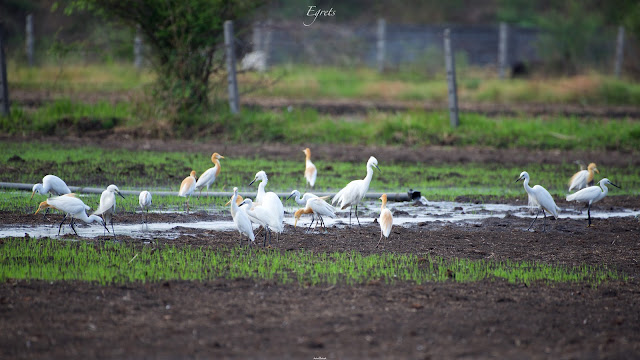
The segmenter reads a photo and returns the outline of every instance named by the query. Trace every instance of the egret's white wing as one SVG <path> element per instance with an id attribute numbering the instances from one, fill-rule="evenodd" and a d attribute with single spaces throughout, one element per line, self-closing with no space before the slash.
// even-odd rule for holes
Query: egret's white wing
<path id="1" fill-rule="evenodd" d="M 602 193 L 602 189 L 598 186 L 591 186 L 578 191 L 576 193 L 570 194 L 566 197 L 567 201 L 575 201 L 586 202 L 595 201 Z"/>
<path id="2" fill-rule="evenodd" d="M 195 190 L 200 190 L 205 187 L 209 186 L 215 182 L 216 176 L 216 168 L 215 166 L 211 168 L 210 168 L 203 173 L 198 179 L 195 186 Z"/>
<path id="3" fill-rule="evenodd" d="M 587 187 L 587 180 L 589 173 L 587 170 L 583 170 L 578 172 L 573 175 L 569 182 L 569 191 L 571 191 L 575 189 L 579 190 Z"/>
<path id="4" fill-rule="evenodd" d="M 550 213 L 556 218 L 558 217 L 557 212 L 558 207 L 556 206 L 555 202 L 549 192 L 543 187 L 539 185 L 535 185 L 532 189 L 534 193 L 536 200 L 541 207 Z"/>

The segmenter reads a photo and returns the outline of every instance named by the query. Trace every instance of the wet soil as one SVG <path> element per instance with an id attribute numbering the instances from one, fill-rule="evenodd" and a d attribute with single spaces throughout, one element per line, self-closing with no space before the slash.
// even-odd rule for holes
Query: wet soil
<path id="1" fill-rule="evenodd" d="M 604 266 L 628 274 L 627 282 L 611 282 L 595 287 L 585 284 L 512 284 L 499 280 L 471 283 L 385 284 L 375 280 L 365 284 L 327 286 L 284 285 L 263 281 L 222 279 L 205 282 L 176 282 L 103 286 L 80 282 L 8 281 L 0 285 L 0 358 L 227 358 L 389 358 L 638 358 L 640 350 L 640 223 L 637 218 L 596 219 L 592 228 L 586 228 L 586 221 L 566 219 L 548 220 L 546 233 L 539 221 L 528 231 L 529 220 L 508 216 L 503 219 L 493 218 L 477 223 L 457 223 L 431 222 L 408 228 L 394 227 L 389 240 L 376 247 L 379 236 L 379 226 L 369 221 L 361 227 L 331 227 L 325 233 L 287 226 L 284 234 L 271 246 L 282 251 L 310 250 L 319 252 L 356 251 L 366 254 L 390 252 L 458 258 L 528 261 L 575 266 L 582 264 Z M 215 248 L 245 245 L 237 232 L 219 232 L 182 227 L 178 239 L 155 238 L 151 242 L 119 236 L 119 240 L 139 246 L 206 246 Z M 132 215 L 120 215 L 119 221 L 136 221 Z M 150 221 L 166 220 L 167 214 L 156 214 Z M 109 237 L 85 240 L 99 242 L 110 241 Z M 55 227 L 56 215 L 49 220 Z"/>
<path id="2" fill-rule="evenodd" d="M 442 146 L 429 146 L 417 147 L 329 144 L 304 144 L 313 150 L 313 159 L 327 161 L 364 162 L 369 156 L 374 155 L 381 161 L 393 163 L 456 164 L 474 163 L 512 165 L 525 165 L 534 163 L 551 164 L 572 163 L 577 160 L 596 163 L 603 168 L 607 166 L 640 166 L 640 155 L 636 152 L 617 151 L 555 150 L 534 150 L 519 148 L 514 149 L 467 146 L 462 147 Z M 230 158 L 238 157 L 253 158 L 258 157 L 265 160 L 286 160 L 299 161 L 303 146 L 279 143 L 249 143 L 240 145 L 222 142 L 211 139 L 200 141 L 188 141 L 171 138 L 158 138 L 148 137 L 144 131 L 133 129 L 117 129 L 85 133 L 81 136 L 14 136 L 0 135 L 0 141 L 37 141 L 45 143 L 62 144 L 66 146 L 97 146 L 107 149 L 124 149 L 132 151 L 144 150 L 155 151 L 178 151 L 203 154 L 209 157 L 214 151 Z"/>

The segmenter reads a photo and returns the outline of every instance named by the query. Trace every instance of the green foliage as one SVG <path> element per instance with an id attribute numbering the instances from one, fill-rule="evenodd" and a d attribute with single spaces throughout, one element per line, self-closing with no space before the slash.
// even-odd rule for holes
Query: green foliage
<path id="1" fill-rule="evenodd" d="M 102 284 L 125 284 L 131 282 L 155 282 L 171 280 L 189 280 L 206 281 L 220 278 L 265 280 L 314 286 L 324 284 L 363 284 L 373 280 L 386 283 L 407 282 L 418 284 L 439 281 L 472 282 L 486 280 L 502 279 L 512 283 L 532 284 L 538 282 L 546 283 L 561 282 L 584 283 L 595 286 L 608 281 L 624 280 L 628 277 L 604 266 L 555 266 L 533 262 L 493 261 L 461 259 L 445 259 L 438 257 L 419 257 L 413 254 L 375 254 L 365 256 L 357 252 L 315 253 L 303 250 L 281 252 L 274 250 L 235 248 L 217 250 L 203 247 L 167 247 L 155 249 L 106 242 L 103 246 L 81 242 L 23 239 L 5 239 L 0 246 L 0 281 L 11 279 L 58 281 L 87 281 Z"/>
<path id="2" fill-rule="evenodd" d="M 146 38 L 146 42 L 151 47 L 154 58 L 153 64 L 160 75 L 157 79 L 157 87 L 155 93 L 160 103 L 177 114 L 197 112 L 206 108 L 209 101 L 210 79 L 212 74 L 222 70 L 222 65 L 219 45 L 223 40 L 223 21 L 240 19 L 261 4 L 261 0 L 245 0 L 241 1 L 221 0 L 160 1 L 156 0 L 72 0 L 65 10 L 68 13 L 79 11 L 91 11 L 118 19 L 134 28 L 138 25 Z"/>

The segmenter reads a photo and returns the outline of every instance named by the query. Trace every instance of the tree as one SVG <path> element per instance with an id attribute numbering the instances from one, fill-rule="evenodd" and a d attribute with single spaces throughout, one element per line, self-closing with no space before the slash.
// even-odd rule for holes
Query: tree
<path id="1" fill-rule="evenodd" d="M 264 0 L 70 0 L 65 9 L 67 14 L 77 11 L 89 11 L 103 15 L 109 18 L 115 18 L 134 28 L 139 26 L 153 53 L 152 63 L 158 74 L 156 94 L 165 105 L 180 113 L 190 113 L 205 108 L 209 103 L 210 75 L 223 70 L 223 21 L 240 19 L 259 7 Z"/>

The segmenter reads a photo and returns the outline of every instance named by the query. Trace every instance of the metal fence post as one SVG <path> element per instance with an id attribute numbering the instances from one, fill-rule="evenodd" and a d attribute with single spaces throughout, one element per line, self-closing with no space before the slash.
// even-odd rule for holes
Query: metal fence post
<path id="1" fill-rule="evenodd" d="M 234 50 L 233 22 L 229 20 L 224 22 L 224 34 L 226 58 L 228 77 L 228 89 L 230 110 L 233 114 L 237 114 L 239 112 L 237 79 L 236 74 L 236 62 Z"/>
<path id="2" fill-rule="evenodd" d="M 386 25 L 386 21 L 383 19 L 378 19 L 377 26 L 377 66 L 378 72 L 382 73 L 384 71 L 385 59 L 385 51 Z"/>
<path id="3" fill-rule="evenodd" d="M 29 13 L 26 17 L 26 30 L 25 28 L 26 36 L 25 47 L 28 64 L 31 68 L 34 63 L 34 44 L 33 21 L 33 15 Z"/>
<path id="4" fill-rule="evenodd" d="M 9 92 L 8 91 L 8 83 L 6 67 L 6 62 L 4 48 L 5 44 L 4 43 L 5 39 L 4 38 L 4 27 L 2 23 L 0 23 L 0 114 L 6 116 L 10 116 Z"/>
<path id="5" fill-rule="evenodd" d="M 273 23 L 271 19 L 269 19 L 266 25 L 266 29 L 264 33 L 263 47 L 264 57 L 264 70 L 268 69 L 269 63 L 269 55 L 271 46 L 272 36 L 272 31 Z"/>
<path id="6" fill-rule="evenodd" d="M 451 127 L 456 128 L 459 124 L 456 80 L 454 55 L 452 50 L 450 36 L 450 29 L 446 28 L 444 32 L 444 46 L 446 70 L 447 74 L 448 92 L 450 119 Z"/>
<path id="7" fill-rule="evenodd" d="M 505 71 L 507 64 L 507 55 L 508 47 L 507 43 L 508 35 L 508 28 L 506 23 L 501 22 L 499 26 L 499 43 L 498 64 L 499 78 L 504 80 L 505 76 Z"/>
<path id="8" fill-rule="evenodd" d="M 621 74 L 623 58 L 624 40 L 625 31 L 623 26 L 619 26 L 618 31 L 616 45 L 616 49 L 614 69 L 614 74 L 616 78 L 619 78 Z"/>
<path id="9" fill-rule="evenodd" d="M 139 24 L 136 28 L 136 32 L 134 40 L 134 66 L 138 69 L 142 68 L 143 60 L 143 42 L 141 29 Z"/>

